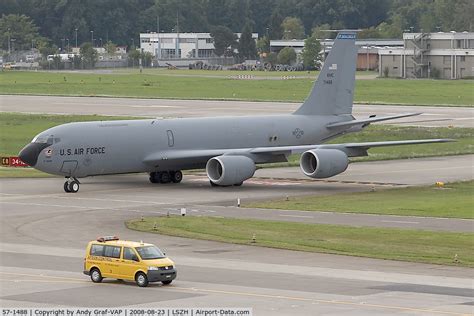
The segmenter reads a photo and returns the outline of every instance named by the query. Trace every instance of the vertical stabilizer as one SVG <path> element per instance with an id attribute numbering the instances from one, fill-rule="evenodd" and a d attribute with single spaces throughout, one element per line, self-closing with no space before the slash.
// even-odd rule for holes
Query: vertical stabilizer
<path id="1" fill-rule="evenodd" d="M 357 56 L 357 49 L 355 45 L 356 35 L 356 31 L 340 31 L 334 41 L 332 48 L 325 61 L 324 65 L 316 82 L 313 87 L 309 96 L 298 110 L 293 114 L 304 115 L 330 115 L 351 114 L 352 110 Z"/>

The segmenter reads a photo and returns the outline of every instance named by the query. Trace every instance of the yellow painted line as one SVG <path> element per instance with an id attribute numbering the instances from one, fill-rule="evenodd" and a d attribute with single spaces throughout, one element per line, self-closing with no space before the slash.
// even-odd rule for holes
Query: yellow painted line
<path id="1" fill-rule="evenodd" d="M 375 304 L 359 302 L 355 302 L 335 300 L 326 300 L 309 298 L 288 296 L 242 292 L 194 288 L 188 288 L 176 286 L 170 286 L 169 289 L 191 292 L 211 293 L 253 297 L 276 299 L 282 299 L 294 301 L 300 301 L 311 302 L 334 305 L 343 305 L 359 307 L 365 307 L 403 311 L 418 312 L 447 315 L 468 316 L 468 314 L 430 309 L 405 307 L 399 306 Z M 21 279 L 23 280 L 1 279 L 14 282 L 21 281 L 61 283 L 73 282 L 82 283 L 90 282 L 83 279 L 53 276 L 2 272 L 0 270 L 0 274 L 16 276 L 24 276 L 38 278 L 30 280 Z M 42 278 L 51 278 L 57 280 L 37 280 Z M 105 283 L 104 285 L 116 285 L 116 283 Z"/>

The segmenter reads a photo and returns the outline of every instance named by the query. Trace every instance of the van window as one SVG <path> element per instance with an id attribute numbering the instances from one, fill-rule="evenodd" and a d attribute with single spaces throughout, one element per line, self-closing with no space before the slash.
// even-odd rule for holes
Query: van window
<path id="1" fill-rule="evenodd" d="M 107 246 L 109 245 L 105 246 L 104 255 L 106 257 L 116 258 L 120 258 L 121 247 L 117 246 Z"/>
<path id="2" fill-rule="evenodd" d="M 90 255 L 95 256 L 103 256 L 104 249 L 104 245 L 100 245 L 94 244 L 91 247 L 90 251 Z"/>
<path id="3" fill-rule="evenodd" d="M 129 260 L 138 261 L 138 258 L 136 254 L 133 250 L 133 249 L 128 247 L 124 247 L 124 252 L 123 257 L 125 260 Z"/>

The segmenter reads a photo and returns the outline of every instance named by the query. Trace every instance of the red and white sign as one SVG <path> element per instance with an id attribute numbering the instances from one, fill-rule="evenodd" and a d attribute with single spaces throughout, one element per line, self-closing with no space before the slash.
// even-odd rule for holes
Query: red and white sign
<path id="1" fill-rule="evenodd" d="M 19 157 L 9 157 L 9 166 L 12 167 L 29 167 L 29 165 L 28 165 L 22 161 L 21 160 Z"/>

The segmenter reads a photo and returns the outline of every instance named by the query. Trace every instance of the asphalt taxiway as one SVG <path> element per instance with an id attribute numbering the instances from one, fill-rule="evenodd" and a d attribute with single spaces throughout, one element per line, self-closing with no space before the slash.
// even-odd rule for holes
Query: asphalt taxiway
<path id="1" fill-rule="evenodd" d="M 145 99 L 119 98 L 78 97 L 45 96 L 0 95 L 1 105 L 0 110 L 5 112 L 65 114 L 90 114 L 147 117 L 161 117 L 165 118 L 219 116 L 251 115 L 286 114 L 291 113 L 299 107 L 300 103 L 267 102 L 229 101 L 195 100 Z M 410 113 L 423 113 L 422 115 L 390 121 L 389 124 L 431 126 L 474 127 L 474 107 L 448 107 L 373 105 L 355 104 L 353 113 L 356 118 L 366 118 L 371 115 L 383 116 Z"/>
<path id="2" fill-rule="evenodd" d="M 125 228 L 124 221 L 129 219 L 177 212 L 181 206 L 187 207 L 188 216 L 202 216 L 261 217 L 283 221 L 305 221 L 363 226 L 377 226 L 452 231 L 469 231 L 472 220 L 383 217 L 349 214 L 267 211 L 238 209 L 235 204 L 237 198 L 244 200 L 312 194 L 328 194 L 363 191 L 406 185 L 411 183 L 391 183 L 392 174 L 379 174 L 366 177 L 373 182 L 360 182 L 341 179 L 337 181 L 308 181 L 289 176 L 290 172 L 286 170 L 280 179 L 263 177 L 250 180 L 241 187 L 211 188 L 205 177 L 198 174 L 188 175 L 180 185 L 155 185 L 148 183 L 146 175 L 132 175 L 85 178 L 78 194 L 62 193 L 62 178 L 21 179 L 0 179 L 1 206 L 0 255 L 0 305 L 6 307 L 29 306 L 42 307 L 73 306 L 106 307 L 111 306 L 134 307 L 146 306 L 165 307 L 252 307 L 255 315 L 325 315 L 342 314 L 371 315 L 408 313 L 418 315 L 460 315 L 473 313 L 473 269 L 299 252 L 179 238 L 132 231 Z M 142 240 L 160 245 L 177 263 L 179 274 L 177 280 L 167 287 L 156 284 L 141 290 L 132 283 L 107 280 L 102 284 L 93 284 L 82 273 L 84 248 L 88 241 L 98 236 L 116 234 L 125 239 Z M 430 168 L 449 158 L 421 160 L 426 170 L 410 171 L 429 181 Z M 395 169 L 403 161 L 380 162 Z M 466 168 L 472 156 L 457 163 Z M 349 169 L 346 176 L 363 171 Z M 453 170 L 460 176 L 462 170 Z"/>

